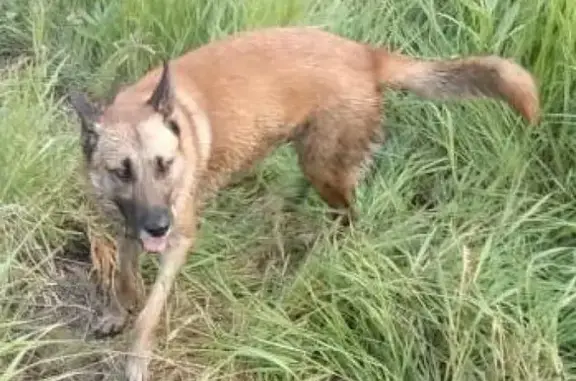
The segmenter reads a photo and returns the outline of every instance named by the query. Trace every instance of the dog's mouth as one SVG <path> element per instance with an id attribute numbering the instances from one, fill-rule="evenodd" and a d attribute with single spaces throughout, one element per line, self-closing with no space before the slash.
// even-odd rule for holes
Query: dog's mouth
<path id="1" fill-rule="evenodd" d="M 153 236 L 146 233 L 140 233 L 140 239 L 142 244 L 145 251 L 150 253 L 159 254 L 165 251 L 168 245 L 168 232 L 162 236 Z"/>
<path id="2" fill-rule="evenodd" d="M 148 237 L 142 239 L 142 243 L 145 251 L 158 254 L 162 252 L 166 249 L 167 245 L 167 237 Z"/>

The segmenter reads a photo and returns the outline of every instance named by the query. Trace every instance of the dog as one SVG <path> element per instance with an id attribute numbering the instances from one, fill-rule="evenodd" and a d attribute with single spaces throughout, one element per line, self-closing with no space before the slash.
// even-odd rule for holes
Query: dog
<path id="1" fill-rule="evenodd" d="M 69 100 L 79 119 L 81 146 L 89 188 L 103 216 L 118 223 L 118 266 L 114 291 L 118 297 L 111 301 L 96 330 L 102 334 L 114 334 L 122 330 L 140 297 L 138 259 L 141 252 L 159 253 L 160 269 L 156 280 L 134 324 L 134 337 L 125 368 L 128 381 L 148 380 L 149 357 L 153 349 L 153 334 L 174 282 L 194 242 L 203 205 L 230 181 L 232 175 L 250 168 L 281 144 L 292 143 L 304 176 L 344 225 L 354 219 L 353 196 L 365 165 L 386 138 L 381 126 L 383 116 L 382 95 L 385 89 L 409 91 L 423 98 L 444 100 L 488 97 L 505 101 L 531 125 L 540 121 L 539 95 L 534 76 L 520 65 L 500 56 L 472 56 L 454 59 L 418 59 L 379 47 L 357 42 L 314 27 L 275 27 L 238 33 L 207 44 L 154 68 L 136 82 L 115 93 L 112 100 L 100 105 L 81 92 L 72 92 Z"/>

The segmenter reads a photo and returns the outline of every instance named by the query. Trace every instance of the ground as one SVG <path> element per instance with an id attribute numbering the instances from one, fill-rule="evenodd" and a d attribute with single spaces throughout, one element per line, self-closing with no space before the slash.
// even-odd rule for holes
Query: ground
<path id="1" fill-rule="evenodd" d="M 568 0 L 441 0 L 373 0 L 207 1 L 4 0 L 0 5 L 0 365 L 0 380 L 114 380 L 121 368 L 128 335 L 98 340 L 89 332 L 102 304 L 91 263 L 89 237 L 98 230 L 83 194 L 79 172 L 78 123 L 64 99 L 70 89 L 82 89 L 103 96 L 114 83 L 132 81 L 166 56 L 172 57 L 194 47 L 238 30 L 271 25 L 318 25 L 349 37 L 426 57 L 489 53 L 514 58 L 534 73 L 542 90 L 543 123 L 531 129 L 505 105 L 491 101 L 441 103 L 425 101 L 410 95 L 388 93 L 384 102 L 388 117 L 382 122 L 391 137 L 378 155 L 376 175 L 361 186 L 355 202 L 361 219 L 344 235 L 336 236 L 323 204 L 313 192 L 301 205 L 287 212 L 283 206 L 297 193 L 301 178 L 293 152 L 286 146 L 256 167 L 246 179 L 223 191 L 204 214 L 200 239 L 178 279 L 157 334 L 156 359 L 152 362 L 153 379 L 180 380 L 576 380 L 576 268 L 575 263 L 576 63 L 576 12 Z M 142 264 L 147 285 L 153 283 L 157 258 L 146 256 Z"/>

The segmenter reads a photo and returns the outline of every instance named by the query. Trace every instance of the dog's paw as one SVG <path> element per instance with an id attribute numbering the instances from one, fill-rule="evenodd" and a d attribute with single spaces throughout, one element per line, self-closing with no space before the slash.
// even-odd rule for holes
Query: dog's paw
<path id="1" fill-rule="evenodd" d="M 100 338 L 117 335 L 123 330 L 126 324 L 128 318 L 127 313 L 112 313 L 108 312 L 98 319 L 96 323 L 93 328 L 93 332 L 96 337 Z"/>
<path id="2" fill-rule="evenodd" d="M 134 355 L 129 355 L 127 361 L 125 371 L 125 381 L 148 381 L 148 362 L 147 358 Z"/>

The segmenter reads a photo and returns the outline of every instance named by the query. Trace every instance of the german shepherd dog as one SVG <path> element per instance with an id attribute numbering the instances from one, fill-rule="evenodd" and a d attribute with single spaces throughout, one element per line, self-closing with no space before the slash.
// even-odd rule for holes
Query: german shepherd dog
<path id="1" fill-rule="evenodd" d="M 363 169 L 385 137 L 381 129 L 383 87 L 410 91 L 421 97 L 433 99 L 456 99 L 488 97 L 504 100 L 530 123 L 539 123 L 539 93 L 532 75 L 516 63 L 497 56 L 479 56 L 439 60 L 418 59 L 347 39 L 313 27 L 276 27 L 240 33 L 203 46 L 152 70 L 137 82 L 117 92 L 114 99 L 99 106 L 81 92 L 71 94 L 70 101 L 79 118 L 81 143 L 89 187 L 104 216 L 120 223 L 122 227 L 118 232 L 118 267 L 113 300 L 95 330 L 101 334 L 113 334 L 122 330 L 133 305 L 138 303 L 139 254 L 144 251 L 160 254 L 160 269 L 156 280 L 134 324 L 134 337 L 125 370 L 128 381 L 146 381 L 154 333 L 165 301 L 195 239 L 198 217 L 206 200 L 228 183 L 233 174 L 247 169 L 273 151 L 279 144 L 292 142 L 299 158 L 299 164 L 307 180 L 345 225 L 354 216 L 352 200 Z"/>

